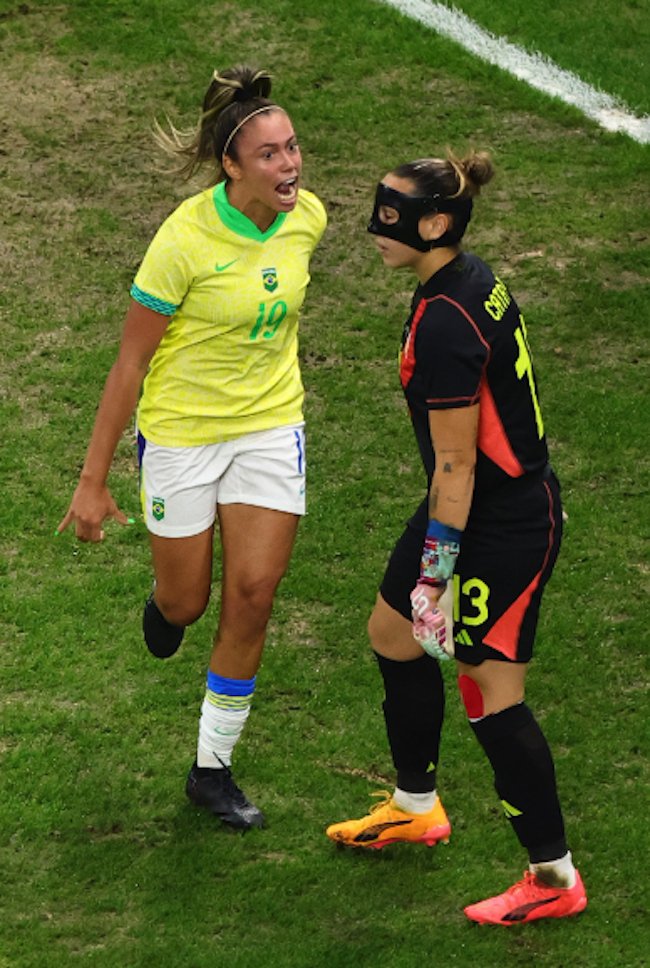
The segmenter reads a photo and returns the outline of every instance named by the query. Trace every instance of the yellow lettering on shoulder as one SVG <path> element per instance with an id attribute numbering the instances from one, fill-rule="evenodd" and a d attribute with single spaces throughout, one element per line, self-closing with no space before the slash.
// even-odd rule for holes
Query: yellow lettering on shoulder
<path id="1" fill-rule="evenodd" d="M 496 276 L 496 282 L 488 298 L 484 303 L 484 307 L 487 313 L 497 322 L 501 320 L 511 302 L 511 297 L 505 284 Z"/>

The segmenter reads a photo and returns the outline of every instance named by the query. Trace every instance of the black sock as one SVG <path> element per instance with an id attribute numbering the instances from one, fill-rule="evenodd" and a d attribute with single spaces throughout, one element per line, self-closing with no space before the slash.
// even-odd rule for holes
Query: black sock
<path id="1" fill-rule="evenodd" d="M 423 793 L 433 791 L 436 785 L 436 767 L 439 755 L 441 730 L 444 714 L 444 685 L 438 662 L 427 654 L 415 660 L 405 661 L 390 660 L 375 652 L 384 681 L 385 695 L 383 708 L 388 738 L 397 775 L 397 787 L 411 793 Z"/>
<path id="2" fill-rule="evenodd" d="M 162 614 L 156 604 L 152 593 L 144 606 L 142 623 L 144 638 L 148 648 L 153 655 L 162 659 L 172 656 L 178 649 L 183 639 L 185 628 L 168 622 Z"/>
<path id="3" fill-rule="evenodd" d="M 493 767 L 496 790 L 503 803 L 507 815 L 520 842 L 527 849 L 531 863 L 553 860 L 564 855 L 567 850 L 562 814 L 557 793 L 555 771 L 552 756 L 545 738 L 530 709 L 523 702 L 470 724 Z"/>

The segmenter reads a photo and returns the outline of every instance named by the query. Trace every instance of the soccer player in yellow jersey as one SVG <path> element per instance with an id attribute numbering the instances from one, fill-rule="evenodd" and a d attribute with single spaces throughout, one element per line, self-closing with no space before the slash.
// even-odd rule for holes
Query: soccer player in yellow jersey
<path id="1" fill-rule="evenodd" d="M 309 280 L 309 260 L 327 224 L 324 208 L 316 196 L 300 188 L 301 153 L 289 115 L 270 99 L 271 76 L 245 66 L 214 73 L 195 132 L 157 129 L 157 142 L 176 159 L 176 170 L 188 178 L 206 164 L 213 173 L 210 188 L 184 201 L 159 228 L 135 277 L 118 357 L 108 376 L 77 489 L 58 531 L 73 523 L 81 541 L 102 541 L 105 519 L 126 523 L 106 484 L 116 445 L 140 397 L 137 409 L 142 507 L 150 537 L 155 583 L 143 613 L 143 636 L 153 656 L 169 658 L 181 644 L 185 627 L 201 617 L 210 598 L 215 521 L 219 529 L 223 568 L 220 619 L 211 657 L 200 719 L 196 759 L 187 778 L 186 795 L 237 829 L 264 825 L 263 813 L 240 791 L 231 774 L 231 755 L 248 717 L 275 592 L 289 562 L 299 519 L 305 509 L 305 452 L 302 385 L 298 360 L 298 317 Z"/>

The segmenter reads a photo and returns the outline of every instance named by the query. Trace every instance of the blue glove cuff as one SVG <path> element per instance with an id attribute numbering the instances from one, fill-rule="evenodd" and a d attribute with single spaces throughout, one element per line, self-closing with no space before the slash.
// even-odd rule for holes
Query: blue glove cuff
<path id="1" fill-rule="evenodd" d="M 438 587 L 444 587 L 453 574 L 460 549 L 460 544 L 463 531 L 442 523 L 435 518 L 429 520 L 423 548 L 420 572 L 420 581 Z"/>

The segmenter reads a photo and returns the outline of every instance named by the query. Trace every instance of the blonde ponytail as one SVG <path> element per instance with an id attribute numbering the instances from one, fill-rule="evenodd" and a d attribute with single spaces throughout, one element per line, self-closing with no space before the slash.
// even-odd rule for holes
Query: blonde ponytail
<path id="1" fill-rule="evenodd" d="M 237 160 L 236 142 L 238 133 L 248 118 L 262 111 L 281 109 L 269 99 L 272 83 L 271 74 L 244 64 L 220 72 L 216 69 L 203 99 L 202 111 L 197 124 L 194 128 L 185 130 L 177 129 L 170 119 L 166 118 L 166 130 L 156 119 L 153 126 L 153 137 L 159 148 L 174 161 L 169 171 L 188 180 L 204 166 L 209 167 L 208 184 L 213 184 L 226 178 L 221 162 L 225 153 Z"/>

